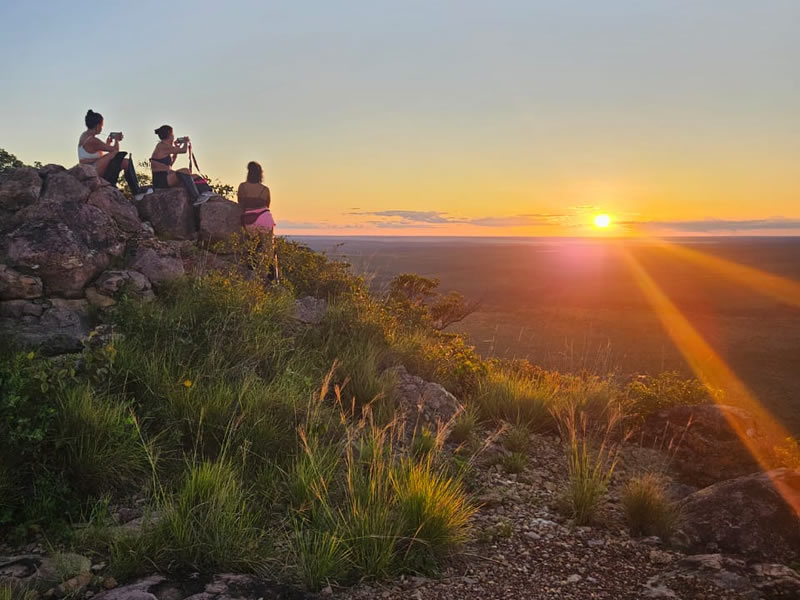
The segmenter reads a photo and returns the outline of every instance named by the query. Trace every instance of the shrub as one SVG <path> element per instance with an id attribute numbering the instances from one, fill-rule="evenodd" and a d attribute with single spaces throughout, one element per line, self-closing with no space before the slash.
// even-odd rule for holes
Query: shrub
<path id="1" fill-rule="evenodd" d="M 642 375 L 629 382 L 625 390 L 632 412 L 644 417 L 668 407 L 680 405 L 693 405 L 711 402 L 721 397 L 721 391 L 711 389 L 705 384 L 697 379 L 685 379 L 675 372 L 663 372 L 655 376 Z"/>
<path id="2" fill-rule="evenodd" d="M 343 539 L 336 533 L 305 528 L 301 523 L 295 522 L 293 534 L 290 538 L 290 545 L 296 564 L 296 570 L 301 581 L 310 591 L 318 591 L 329 581 L 335 582 L 347 577 L 351 564 L 349 550 Z"/>
<path id="3" fill-rule="evenodd" d="M 412 441 L 411 448 L 412 455 L 417 459 L 423 459 L 431 454 L 437 446 L 436 436 L 426 427 L 417 430 Z"/>
<path id="4" fill-rule="evenodd" d="M 677 507 L 668 497 L 666 492 L 663 478 L 653 473 L 648 473 L 641 476 L 635 477 L 628 481 L 623 489 L 621 501 L 624 508 L 629 527 L 632 535 L 657 535 L 666 541 L 674 530 L 679 518 L 679 511 Z"/>

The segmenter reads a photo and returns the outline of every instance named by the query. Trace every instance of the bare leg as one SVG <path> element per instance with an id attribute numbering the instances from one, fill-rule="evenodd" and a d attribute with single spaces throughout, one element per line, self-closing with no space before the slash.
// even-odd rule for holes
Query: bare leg
<path id="1" fill-rule="evenodd" d="M 98 177 L 103 177 L 110 162 L 118 153 L 118 149 L 117 151 L 109 152 L 104 155 L 96 161 L 92 163 L 95 167 Z"/>

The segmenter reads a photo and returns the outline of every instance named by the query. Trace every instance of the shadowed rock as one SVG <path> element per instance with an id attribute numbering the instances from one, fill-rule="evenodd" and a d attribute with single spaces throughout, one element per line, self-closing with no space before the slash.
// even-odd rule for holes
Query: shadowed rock
<path id="1" fill-rule="evenodd" d="M 20 167 L 3 176 L 0 180 L 0 210 L 12 212 L 34 203 L 38 200 L 43 182 L 36 169 L 28 167 Z"/>
<path id="2" fill-rule="evenodd" d="M 242 230 L 241 221 L 242 209 L 239 204 L 220 197 L 213 197 L 198 207 L 199 238 L 205 241 L 212 242 L 224 241 L 232 235 Z"/>
<path id="3" fill-rule="evenodd" d="M 157 189 L 151 194 L 146 195 L 138 205 L 138 211 L 141 218 L 150 222 L 155 232 L 158 236 L 170 239 L 184 240 L 195 239 L 196 231 L 194 212 L 186 192 L 181 188 L 171 188 L 169 189 Z"/>
<path id="4" fill-rule="evenodd" d="M 22 274 L 12 269 L 6 265 L 0 263 L 0 300 L 27 299 L 31 299 L 40 297 L 43 291 L 41 278 Z"/>

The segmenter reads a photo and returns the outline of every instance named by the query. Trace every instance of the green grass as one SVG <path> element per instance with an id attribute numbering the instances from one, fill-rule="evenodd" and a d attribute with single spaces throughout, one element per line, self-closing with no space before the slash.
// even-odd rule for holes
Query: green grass
<path id="1" fill-rule="evenodd" d="M 676 528 L 680 514 L 678 507 L 667 495 L 664 479 L 655 473 L 649 473 L 633 478 L 627 482 L 623 490 L 621 500 L 629 527 L 632 535 L 655 535 L 666 541 Z"/>
<path id="2" fill-rule="evenodd" d="M 507 429 L 502 440 L 503 446 L 509 451 L 515 453 L 525 453 L 528 449 L 530 441 L 530 434 L 526 425 L 514 425 Z"/>
<path id="3" fill-rule="evenodd" d="M 457 444 L 463 444 L 472 440 L 477 426 L 478 418 L 477 410 L 470 406 L 459 412 L 453 421 L 449 431 L 448 441 Z"/>
<path id="4" fill-rule="evenodd" d="M 522 425 L 532 430 L 548 428 L 551 422 L 550 409 L 558 391 L 557 385 L 548 377 L 531 378 L 520 374 L 497 371 L 492 373 L 481 386 L 476 396 L 476 402 L 483 417 L 498 422 L 503 421 L 518 425 Z"/>
<path id="5" fill-rule="evenodd" d="M 528 458 L 527 454 L 519 452 L 512 452 L 512 453 L 503 457 L 501 463 L 506 472 L 512 474 L 518 474 L 523 472 L 528 463 Z"/>

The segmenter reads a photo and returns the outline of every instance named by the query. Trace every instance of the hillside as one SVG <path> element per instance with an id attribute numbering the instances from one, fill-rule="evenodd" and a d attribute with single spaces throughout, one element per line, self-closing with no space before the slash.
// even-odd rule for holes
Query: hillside
<path id="1" fill-rule="evenodd" d="M 793 569 L 800 559 L 800 465 L 796 441 L 771 439 L 753 417 L 698 382 L 670 374 L 626 379 L 549 371 L 525 361 L 486 361 L 446 326 L 469 311 L 468 300 L 439 292 L 433 280 L 406 274 L 392 280 L 385 295 L 374 295 L 347 265 L 280 238 L 245 236 L 239 232 L 239 206 L 220 197 L 193 208 L 182 190 L 156 191 L 137 205 L 97 178 L 90 166 L 18 168 L 0 176 L 0 329 L 4 340 L 0 374 L 0 600 L 35 597 L 156 600 L 338 596 L 342 598 L 788 598 L 800 595 L 800 577 Z M 735 431 L 769 451 L 770 464 L 757 465 Z M 269 278 L 273 243 L 278 254 L 280 281 Z"/>

